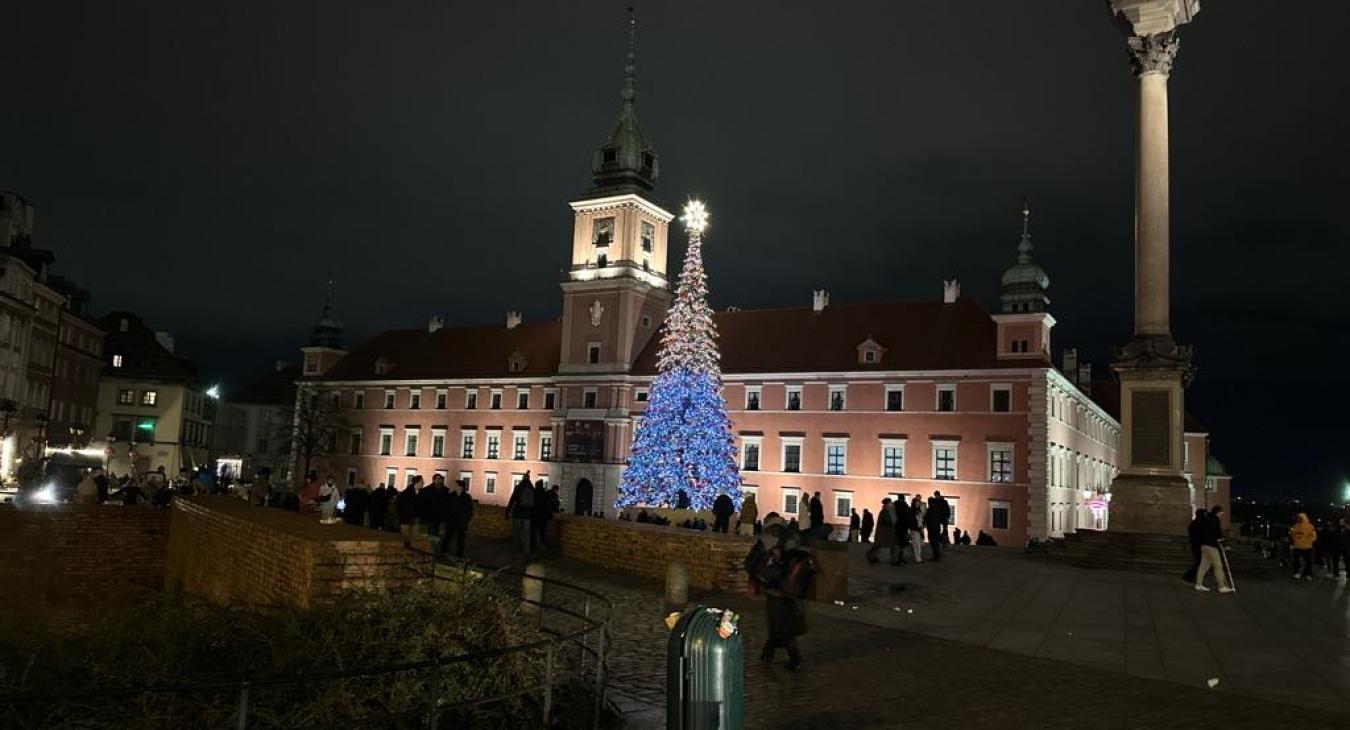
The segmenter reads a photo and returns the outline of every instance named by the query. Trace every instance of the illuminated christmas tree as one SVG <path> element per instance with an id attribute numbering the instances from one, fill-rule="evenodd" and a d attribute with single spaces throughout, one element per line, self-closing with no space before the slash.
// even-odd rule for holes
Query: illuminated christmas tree
<path id="1" fill-rule="evenodd" d="M 695 200 L 686 205 L 682 219 L 690 238 L 672 307 L 663 326 L 657 375 L 650 389 L 646 410 L 638 427 L 628 465 L 623 474 L 616 506 L 676 506 L 680 491 L 686 492 L 693 510 L 709 510 L 718 494 L 726 493 L 738 508 L 742 497 L 734 443 L 724 401 L 715 327 L 707 300 L 706 278 L 701 255 L 702 233 L 709 217 L 703 204 Z"/>

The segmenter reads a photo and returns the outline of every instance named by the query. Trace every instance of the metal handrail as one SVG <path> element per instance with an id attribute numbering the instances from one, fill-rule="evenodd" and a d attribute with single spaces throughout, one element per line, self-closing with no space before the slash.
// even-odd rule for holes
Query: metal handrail
<path id="1" fill-rule="evenodd" d="M 587 679 L 584 657 L 595 657 L 595 681 L 594 726 L 598 727 L 601 709 L 607 703 L 606 692 L 609 673 L 608 634 L 614 606 L 607 597 L 591 589 L 554 578 L 533 575 L 506 567 L 476 565 L 467 561 L 454 561 L 408 545 L 409 550 L 428 559 L 433 569 L 423 576 L 433 580 L 449 580 L 436 572 L 435 565 L 460 565 L 465 575 L 474 568 L 495 576 L 509 575 L 523 577 L 580 594 L 588 600 L 584 614 L 561 605 L 522 598 L 522 602 L 539 608 L 541 619 L 539 630 L 550 637 L 511 646 L 419 661 L 252 681 L 248 680 L 156 685 L 99 689 L 76 692 L 24 692 L 0 694 L 0 705 L 69 700 L 105 699 L 141 695 L 240 692 L 237 729 L 246 729 L 249 709 L 249 692 L 254 690 L 430 670 L 438 671 L 442 666 L 482 660 L 541 649 L 549 649 L 545 681 L 503 694 L 441 705 L 437 697 L 429 697 L 425 714 L 427 727 L 435 728 L 438 715 L 450 710 L 483 706 L 543 691 L 545 716 L 550 712 L 553 688 L 570 678 Z M 584 663 L 579 670 L 554 670 L 556 648 L 569 643 L 576 644 Z M 545 611 L 556 612 L 578 621 L 582 627 L 566 633 L 542 627 L 542 616 Z M 591 616 L 591 599 L 604 610 L 601 616 Z M 597 634 L 597 648 L 589 647 L 584 638 L 593 633 Z M 409 717 L 424 712 L 409 711 Z"/>

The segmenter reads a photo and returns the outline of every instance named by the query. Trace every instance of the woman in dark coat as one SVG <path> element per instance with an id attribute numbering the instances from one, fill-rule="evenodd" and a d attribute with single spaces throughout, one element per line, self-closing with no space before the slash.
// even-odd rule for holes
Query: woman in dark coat
<path id="1" fill-rule="evenodd" d="M 872 533 L 874 528 L 874 518 L 870 510 L 864 509 L 861 524 L 861 541 L 865 543 L 869 542 Z"/>
<path id="2" fill-rule="evenodd" d="M 876 540 L 866 554 L 866 558 L 870 564 L 878 562 L 875 553 L 881 549 L 886 549 L 894 556 L 896 544 L 896 538 L 894 526 L 894 515 L 891 506 L 891 499 L 888 497 L 883 500 L 876 526 Z"/>
<path id="3" fill-rule="evenodd" d="M 806 633 L 805 615 L 801 600 L 809 587 L 810 580 L 815 570 L 814 561 L 809 550 L 803 546 L 800 534 L 785 524 L 779 515 L 772 513 L 764 519 L 764 526 L 758 539 L 764 551 L 780 550 L 786 565 L 786 574 L 777 585 L 759 585 L 766 598 L 768 636 L 761 654 L 761 661 L 772 661 L 778 648 L 785 648 L 789 657 L 788 666 L 790 670 L 799 671 L 804 664 L 795 637 Z"/>

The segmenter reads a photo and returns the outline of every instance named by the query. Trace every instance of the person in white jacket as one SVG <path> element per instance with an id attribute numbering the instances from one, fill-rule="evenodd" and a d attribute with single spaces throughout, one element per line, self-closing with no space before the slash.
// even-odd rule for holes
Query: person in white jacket
<path id="1" fill-rule="evenodd" d="M 336 514 L 340 493 L 333 477 L 331 475 L 320 488 L 319 495 L 319 508 L 321 521 L 326 523 L 336 521 Z"/>

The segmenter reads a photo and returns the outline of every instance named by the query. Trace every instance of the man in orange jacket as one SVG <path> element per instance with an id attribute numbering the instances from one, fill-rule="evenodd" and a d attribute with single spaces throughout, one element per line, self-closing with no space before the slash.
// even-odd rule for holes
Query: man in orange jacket
<path id="1" fill-rule="evenodd" d="M 1294 524 L 1290 529 L 1290 537 L 1293 549 L 1296 572 L 1294 576 L 1296 580 L 1306 577 L 1311 580 L 1313 576 L 1312 560 L 1313 546 L 1317 538 L 1316 530 L 1309 520 L 1306 513 L 1298 513 Z"/>

